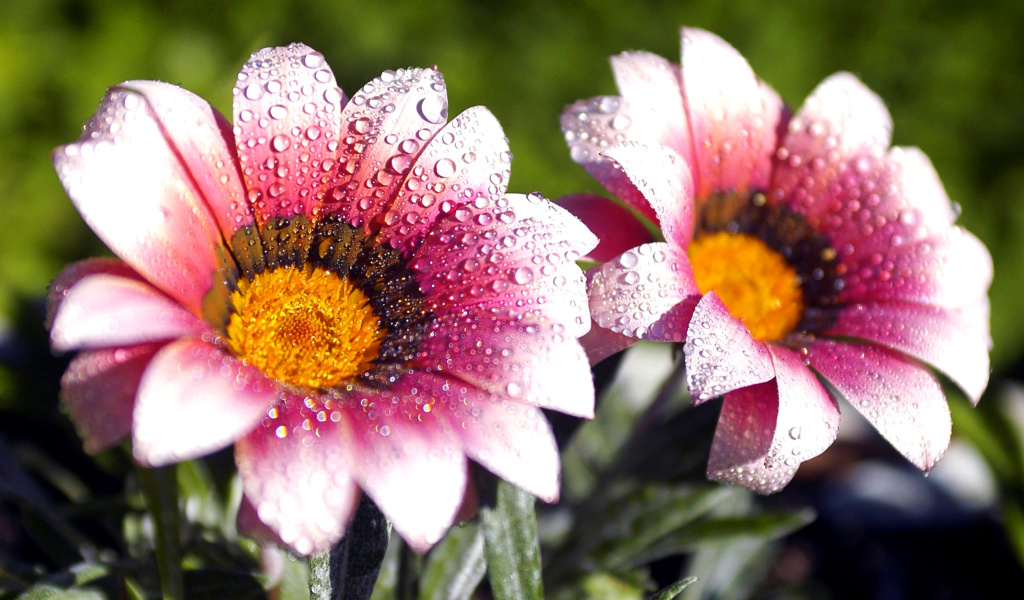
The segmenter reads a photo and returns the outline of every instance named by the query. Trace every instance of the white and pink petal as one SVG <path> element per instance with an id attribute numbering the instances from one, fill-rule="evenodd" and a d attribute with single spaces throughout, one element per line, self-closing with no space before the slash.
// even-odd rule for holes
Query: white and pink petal
<path id="1" fill-rule="evenodd" d="M 598 246 L 579 259 L 583 261 L 605 262 L 617 256 L 628 249 L 654 241 L 652 234 L 645 224 L 630 210 L 610 199 L 592 194 L 581 193 L 563 196 L 555 200 L 555 203 L 568 211 L 583 223 L 599 240 Z"/>
<path id="2" fill-rule="evenodd" d="M 62 293 L 62 300 L 54 315 L 50 333 L 51 348 L 59 352 L 88 348 L 119 347 L 201 334 L 210 330 L 208 325 L 165 294 L 136 278 L 103 273 L 97 273 L 80 279 Z"/>
<path id="3" fill-rule="evenodd" d="M 448 114 L 447 89 L 441 73 L 432 68 L 386 71 L 358 91 L 342 112 L 342 136 L 334 169 L 335 179 L 324 201 L 322 212 L 326 215 L 337 215 L 352 225 L 366 227 L 389 209 L 398 189 L 405 181 L 411 167 L 425 147 L 446 123 Z"/>
<path id="4" fill-rule="evenodd" d="M 581 346 L 562 324 L 544 320 L 526 319 L 486 310 L 440 315 L 432 325 L 432 329 L 421 342 L 420 355 L 417 362 L 427 369 L 444 373 L 498 396 L 586 418 L 593 418 L 594 395 L 588 360 Z"/>
<path id="5" fill-rule="evenodd" d="M 975 404 L 979 400 L 988 383 L 990 367 L 989 360 L 988 303 L 985 299 L 982 304 L 964 309 L 951 309 L 894 301 L 876 301 L 859 303 L 825 312 L 821 322 L 828 324 L 819 335 L 865 340 L 896 350 L 931 365 L 948 376 L 963 389 Z"/>
<path id="6" fill-rule="evenodd" d="M 109 91 L 79 141 L 54 150 L 53 161 L 58 175 L 70 198 L 91 228 L 114 252 L 145 278 L 197 315 L 201 314 L 203 296 L 213 286 L 214 274 L 218 267 L 217 249 L 222 243 L 218 225 L 192 175 L 166 134 L 161 123 L 145 96 L 123 87 L 115 87 Z"/>
<path id="7" fill-rule="evenodd" d="M 682 54 L 681 61 L 682 85 L 694 148 L 692 169 L 698 198 L 703 199 L 717 192 L 740 192 L 767 188 L 771 176 L 772 162 L 777 143 L 776 130 L 783 113 L 778 95 L 757 79 L 748 63 L 737 50 L 713 33 L 685 27 L 682 31 Z"/>
<path id="8" fill-rule="evenodd" d="M 80 352 L 71 362 L 61 381 L 60 398 L 83 442 L 86 452 L 95 453 L 109 448 L 130 434 L 137 389 L 142 376 L 153 356 L 163 346 L 159 342 L 122 348 L 109 348 Z"/>
<path id="9" fill-rule="evenodd" d="M 684 351 L 687 385 L 696 405 L 734 390 L 765 382 L 775 377 L 774 363 L 766 344 L 754 339 L 742 322 L 731 314 L 716 294 L 712 291 L 702 297 L 696 306 L 688 328 Z"/>
<path id="10" fill-rule="evenodd" d="M 477 225 L 486 225 L 503 214 L 500 203 L 508 182 L 512 157 L 502 129 L 496 118 L 485 107 L 473 107 L 460 114 L 436 134 L 425 146 L 418 156 L 399 155 L 391 159 L 391 169 L 405 182 L 397 190 L 397 196 L 377 225 L 381 242 L 410 255 L 439 221 L 465 206 L 476 211 L 489 208 L 493 214 L 490 219 L 483 213 L 474 216 Z"/>
<path id="11" fill-rule="evenodd" d="M 851 404 L 902 454 L 920 469 L 929 471 L 941 457 L 948 446 L 951 434 L 951 421 L 950 412 L 938 380 L 927 368 L 893 351 L 872 345 L 820 340 L 807 347 L 809 364 L 818 372 Z"/>
<path id="12" fill-rule="evenodd" d="M 359 500 L 359 488 L 353 476 L 353 465 L 363 458 L 354 439 L 347 410 L 335 405 L 335 400 L 284 393 L 273 405 L 264 411 L 261 421 L 235 444 L 235 458 L 245 493 L 255 509 L 259 522 L 269 527 L 275 536 L 301 554 L 308 555 L 327 550 L 342 538 Z M 259 526 L 250 519 L 248 529 L 260 530 Z"/>
<path id="13" fill-rule="evenodd" d="M 304 44 L 294 43 L 286 47 L 267 48 L 254 53 L 239 74 L 233 92 L 234 133 L 237 151 L 248 192 L 247 202 L 251 204 L 261 226 L 271 219 L 303 215 L 315 221 L 328 186 L 333 185 L 339 139 L 342 133 L 341 116 L 346 100 L 323 56 Z"/>
<path id="14" fill-rule="evenodd" d="M 693 236 L 695 215 L 694 188 L 689 168 L 677 152 L 667 146 L 648 146 L 637 143 L 624 143 L 608 150 L 603 154 L 623 170 L 654 210 L 666 241 L 683 249 L 687 248 Z"/>
<path id="15" fill-rule="evenodd" d="M 774 380 L 727 393 L 713 442 L 708 469 L 709 479 L 742 485 L 760 493 L 773 493 L 785 486 L 792 478 L 800 463 L 820 454 L 834 441 L 838 432 L 839 412 L 836 403 L 795 352 L 778 346 L 769 345 L 776 376 Z"/>
<path id="16" fill-rule="evenodd" d="M 140 464 L 158 466 L 202 456 L 230 445 L 257 425 L 279 393 L 276 384 L 254 368 L 245 364 L 218 347 L 194 338 L 185 338 L 167 345 L 154 356 L 139 383 L 136 406 L 133 419 L 133 455 Z"/>
<path id="17" fill-rule="evenodd" d="M 622 118 L 612 124 L 617 125 L 620 131 L 627 130 L 629 140 L 670 147 L 689 164 L 692 160 L 693 148 L 689 126 L 684 108 L 680 66 L 649 52 L 636 51 L 622 53 L 610 59 L 617 87 L 630 108 L 624 117 L 630 120 L 624 124 Z"/>
<path id="18" fill-rule="evenodd" d="M 701 295 L 693 277 L 692 268 L 684 251 L 676 246 L 661 242 L 643 245 L 627 251 L 615 259 L 588 271 L 591 315 L 598 325 L 613 332 L 642 339 L 676 342 L 684 341 L 693 308 Z"/>

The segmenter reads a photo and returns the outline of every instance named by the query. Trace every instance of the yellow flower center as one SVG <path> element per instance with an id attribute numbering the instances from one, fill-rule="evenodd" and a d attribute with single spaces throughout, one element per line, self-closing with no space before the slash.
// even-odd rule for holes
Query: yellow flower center
<path id="1" fill-rule="evenodd" d="M 803 299 L 799 276 L 781 255 L 755 236 L 739 233 L 715 232 L 697 237 L 689 247 L 688 254 L 693 267 L 696 282 L 702 294 L 714 290 L 732 315 L 742 320 L 756 339 L 767 342 L 782 338 L 797 326 L 803 313 Z"/>
<path id="2" fill-rule="evenodd" d="M 256 274 L 252 280 L 239 279 L 238 290 L 231 294 L 233 310 L 227 328 L 228 344 L 233 351 L 270 377 L 292 385 L 320 389 L 329 388 L 368 371 L 373 365 L 385 333 L 365 294 L 346 278 L 340 278 L 331 271 L 307 268 L 280 268 Z"/>

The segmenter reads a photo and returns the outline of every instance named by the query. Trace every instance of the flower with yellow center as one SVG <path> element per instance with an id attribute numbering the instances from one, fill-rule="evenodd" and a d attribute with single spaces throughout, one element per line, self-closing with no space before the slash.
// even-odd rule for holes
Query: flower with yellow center
<path id="1" fill-rule="evenodd" d="M 134 459 L 146 466 L 186 460 L 232 446 L 244 494 L 239 527 L 261 522 L 291 549 L 303 554 L 325 551 L 342 537 L 364 491 L 411 547 L 423 553 L 446 532 L 466 496 L 471 460 L 548 502 L 559 497 L 559 452 L 541 407 L 583 417 L 593 416 L 593 390 L 590 369 L 578 340 L 589 328 L 585 282 L 576 260 L 597 242 L 579 221 L 538 195 L 506 194 L 511 155 L 500 125 L 484 107 L 471 108 L 449 122 L 445 81 L 435 68 L 387 70 L 348 99 L 321 54 L 299 44 L 257 52 L 240 72 L 233 94 L 233 126 L 207 103 L 183 89 L 156 81 L 131 81 L 111 89 L 80 139 L 53 153 L 59 178 L 84 219 L 122 260 L 90 260 L 68 266 L 50 287 L 51 343 L 57 351 L 79 350 L 62 381 L 62 400 L 90 452 L 104 450 L 130 434 Z"/>
<path id="2" fill-rule="evenodd" d="M 721 396 L 723 401 L 708 464 L 708 477 L 767 493 L 779 490 L 793 477 L 799 464 L 825 450 L 836 437 L 839 418 L 837 397 L 848 399 L 900 452 L 921 469 L 930 469 L 944 452 L 950 437 L 950 415 L 939 381 L 927 365 L 945 373 L 976 402 L 988 383 L 987 290 L 992 277 L 991 258 L 981 242 L 953 223 L 956 215 L 927 156 L 913 148 L 890 148 L 892 122 L 881 100 L 852 75 L 840 72 L 823 82 L 795 115 L 731 45 L 706 31 L 684 27 L 679 64 L 645 52 L 627 52 L 611 58 L 620 94 L 577 101 L 562 114 L 562 127 L 573 158 L 625 204 L 659 227 L 665 242 L 637 239 L 637 221 L 599 196 L 571 197 L 569 206 L 590 205 L 577 213 L 596 231 L 607 232 L 592 259 L 605 261 L 590 272 L 590 307 L 596 327 L 584 341 L 593 362 L 641 339 L 681 343 L 688 389 L 697 404 Z"/>

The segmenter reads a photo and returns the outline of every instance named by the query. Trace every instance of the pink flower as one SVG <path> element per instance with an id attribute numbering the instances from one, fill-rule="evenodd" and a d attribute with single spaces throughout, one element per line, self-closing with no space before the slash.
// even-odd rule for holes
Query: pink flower
<path id="1" fill-rule="evenodd" d="M 707 31 L 683 29 L 681 66 L 644 52 L 625 53 L 611 59 L 621 96 L 580 101 L 563 112 L 562 123 L 572 156 L 623 202 L 660 224 L 666 242 L 636 244 L 636 227 L 623 239 L 603 236 L 598 258 L 609 261 L 590 271 L 590 307 L 596 326 L 583 341 L 593 362 L 639 339 L 684 343 L 687 384 L 696 403 L 725 396 L 708 466 L 708 477 L 769 493 L 781 489 L 793 476 L 800 462 L 822 453 L 837 437 L 839 396 L 857 408 L 895 448 L 921 469 L 930 469 L 945 451 L 950 437 L 950 414 L 938 379 L 926 364 L 949 376 L 976 403 L 988 383 L 988 289 L 992 274 L 991 256 L 974 236 L 953 224 L 956 214 L 928 158 L 916 148 L 890 148 L 891 120 L 881 100 L 852 75 L 841 73 L 824 80 L 794 117 L 734 48 Z M 616 227 L 594 206 L 581 215 L 596 233 Z M 575 197 L 567 205 L 608 204 L 608 199 Z"/>
<path id="2" fill-rule="evenodd" d="M 111 89 L 79 141 L 58 149 L 53 158 L 60 180 L 87 223 L 122 260 L 96 259 L 70 265 L 51 286 L 52 344 L 57 351 L 80 350 L 62 381 L 62 398 L 89 452 L 101 451 L 131 433 L 135 460 L 144 465 L 162 465 L 203 455 L 233 444 L 246 498 L 280 539 L 302 554 L 322 551 L 342 536 L 362 490 L 369 494 L 413 548 L 425 551 L 451 524 L 467 489 L 467 457 L 548 502 L 559 496 L 559 460 L 551 431 L 538 406 L 589 418 L 594 408 L 588 360 L 577 339 L 589 329 L 584 277 L 574 261 L 597 241 L 574 217 L 538 196 L 505 195 L 511 155 L 497 120 L 484 107 L 471 108 L 447 124 L 446 83 L 435 69 L 388 70 L 347 99 L 321 54 L 297 44 L 256 52 L 240 73 L 234 91 L 234 128 L 203 99 L 160 81 L 130 81 Z"/>

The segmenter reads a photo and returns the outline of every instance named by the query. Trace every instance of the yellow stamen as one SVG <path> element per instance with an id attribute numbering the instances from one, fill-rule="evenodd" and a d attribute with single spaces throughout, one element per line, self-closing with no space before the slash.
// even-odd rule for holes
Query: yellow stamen
<path id="1" fill-rule="evenodd" d="M 364 373 L 373 366 L 385 333 L 365 294 L 348 280 L 327 270 L 303 268 L 279 268 L 257 274 L 252 281 L 241 279 L 238 283 L 239 289 L 231 294 L 233 310 L 227 328 L 229 346 L 238 355 L 270 377 L 289 384 L 310 388 L 329 388 Z"/>
<path id="2" fill-rule="evenodd" d="M 780 254 L 759 239 L 751 235 L 723 232 L 716 232 L 699 236 L 691 244 L 688 251 L 697 285 L 703 294 L 714 290 L 732 315 L 742 320 L 756 339 L 767 342 L 779 339 L 791 332 L 799 323 L 804 308 L 799 276 Z"/>

